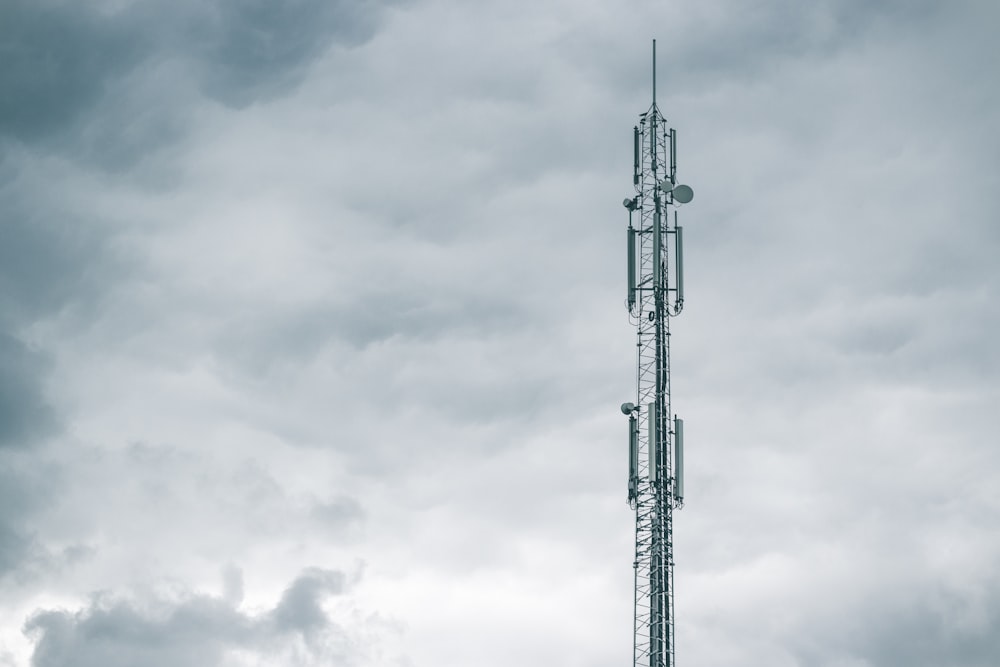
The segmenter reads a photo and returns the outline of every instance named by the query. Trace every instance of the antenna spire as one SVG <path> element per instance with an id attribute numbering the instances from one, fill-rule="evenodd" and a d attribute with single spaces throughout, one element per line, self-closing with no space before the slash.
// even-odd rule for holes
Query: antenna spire
<path id="1" fill-rule="evenodd" d="M 655 108 L 656 102 L 656 41 L 654 38 L 652 41 L 652 97 L 653 105 Z"/>

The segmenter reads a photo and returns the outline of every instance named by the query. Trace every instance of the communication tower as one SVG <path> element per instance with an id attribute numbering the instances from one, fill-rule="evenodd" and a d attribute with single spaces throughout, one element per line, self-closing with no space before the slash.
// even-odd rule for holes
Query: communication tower
<path id="1" fill-rule="evenodd" d="M 656 102 L 656 44 L 653 40 L 653 91 L 651 107 L 640 116 L 633 133 L 635 195 L 622 202 L 629 213 L 627 233 L 627 305 L 630 319 L 637 331 L 636 401 L 622 404 L 622 412 L 628 416 L 629 444 L 628 504 L 635 510 L 634 611 L 634 667 L 674 667 L 674 599 L 673 510 L 683 507 L 683 421 L 671 412 L 670 319 L 681 313 L 684 301 L 682 229 L 677 223 L 677 207 L 693 200 L 693 189 L 677 182 L 676 131 L 669 127 Z"/>

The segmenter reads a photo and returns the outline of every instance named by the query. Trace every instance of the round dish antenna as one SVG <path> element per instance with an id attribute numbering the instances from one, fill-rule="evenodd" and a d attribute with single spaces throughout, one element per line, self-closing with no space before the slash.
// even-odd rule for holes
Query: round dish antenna
<path id="1" fill-rule="evenodd" d="M 673 195 L 674 199 L 677 203 L 684 204 L 688 203 L 693 200 L 694 193 L 692 187 L 685 185 L 678 185 L 673 188 Z"/>

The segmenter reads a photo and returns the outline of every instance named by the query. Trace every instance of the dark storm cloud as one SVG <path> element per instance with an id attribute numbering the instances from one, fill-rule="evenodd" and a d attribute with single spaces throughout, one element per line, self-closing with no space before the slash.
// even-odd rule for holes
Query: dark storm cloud
<path id="1" fill-rule="evenodd" d="M 54 564 L 51 555 L 37 542 L 33 520 L 37 513 L 51 498 L 55 476 L 50 467 L 36 462 L 12 461 L 12 452 L 0 451 L 0 466 L 0 583 L 8 575 L 25 574 L 39 566 Z"/>
<path id="2" fill-rule="evenodd" d="M 331 570 L 308 569 L 291 583 L 274 609 L 257 614 L 244 613 L 234 606 L 234 601 L 207 595 L 190 595 L 178 601 L 158 600 L 144 604 L 100 594 L 94 596 L 88 607 L 80 611 L 46 610 L 35 612 L 27 622 L 24 630 L 38 640 L 30 663 L 35 667 L 110 667 L 139 665 L 173 667 L 177 665 L 219 665 L 229 651 L 239 650 L 269 655 L 297 637 L 304 640 L 313 653 L 325 650 L 314 643 L 322 639 L 338 641 L 343 633 L 326 615 L 321 606 L 324 599 L 344 592 L 344 574 Z"/>
<path id="3" fill-rule="evenodd" d="M 42 382 L 45 366 L 40 356 L 27 348 L 23 343 L 7 333 L 0 331 L 0 448 L 27 445 L 41 436 L 53 432 L 56 425 L 55 414 L 45 397 Z"/>
<path id="4" fill-rule="evenodd" d="M 116 12 L 102 10 L 89 3 L 11 1 L 0 7 L 0 56 L 3 62 L 4 95 L 0 101 L 0 138 L 72 150 L 106 166 L 121 166 L 179 136 L 178 102 L 188 99 L 191 84 L 204 94 L 227 105 L 239 107 L 288 92 L 302 80 L 306 66 L 333 43 L 350 46 L 362 43 L 374 33 L 375 4 L 318 0 L 283 2 L 220 0 L 216 2 L 136 3 Z"/>
<path id="5" fill-rule="evenodd" d="M 213 5 L 202 6 L 187 22 L 190 26 L 193 51 L 204 66 L 203 90 L 207 94 L 231 106 L 243 106 L 257 99 L 271 97 L 285 92 L 301 80 L 303 68 L 333 42 L 349 47 L 360 44 L 372 36 L 374 27 L 373 4 L 348 0 L 298 0 L 276 3 L 265 0 L 222 0 Z"/>
<path id="6" fill-rule="evenodd" d="M 51 362 L 47 351 L 28 341 L 24 329 L 39 319 L 63 313 L 82 323 L 91 320 L 94 307 L 108 287 L 128 273 L 127 265 L 110 251 L 99 220 L 87 222 L 73 209 L 74 201 L 48 197 L 47 185 L 19 172 L 0 187 L 0 210 L 4 211 L 0 224 L 0 447 L 29 443 L 56 430 L 58 419 L 46 396 L 45 383 Z"/>
<path id="7" fill-rule="evenodd" d="M 0 6 L 0 58 L 3 62 L 4 95 L 0 99 L 0 139 L 68 151 L 87 162 L 114 169 L 129 165 L 181 134 L 174 97 L 185 85 L 161 72 L 164 63 L 180 63 L 182 72 L 209 96 L 235 106 L 286 92 L 299 81 L 306 66 L 332 43 L 358 44 L 372 34 L 373 6 L 308 0 L 295 2 L 137 3 L 117 12 L 102 11 L 93 4 L 12 1 Z M 68 308 L 85 319 L 91 318 L 94 304 L 114 283 L 124 281 L 129 269 L 107 250 L 113 241 L 110 222 L 80 214 L 79 203 L 52 183 L 23 176 L 25 153 L 8 152 L 0 176 L 0 360 L 0 447 L 52 430 L 54 416 L 43 395 L 45 353 L 29 349 L 17 336 L 25 324 Z"/>
<path id="8" fill-rule="evenodd" d="M 0 325 L 29 321 L 52 313 L 72 304 L 79 308 L 90 306 L 97 295 L 125 270 L 125 264 L 110 251 L 103 220 L 84 217 L 76 208 L 77 203 L 70 197 L 51 197 L 55 179 L 48 182 L 19 170 L 18 174 L 0 187 L 0 275 Z"/>
<path id="9" fill-rule="evenodd" d="M 0 102 L 0 134 L 30 141 L 63 130 L 82 113 L 94 105 L 111 85 L 148 53 L 149 46 L 122 21 L 101 16 L 90 4 L 34 2 L 30 0 L 12 0 L 0 6 L 0 55 L 3 61 L 2 80 L 5 90 Z"/>
<path id="10" fill-rule="evenodd" d="M 11 475 L 8 471 L 0 469 L 0 577 L 17 567 L 25 558 L 32 542 L 25 529 L 21 524 L 30 504 L 30 495 L 24 488 L 20 477 Z"/>

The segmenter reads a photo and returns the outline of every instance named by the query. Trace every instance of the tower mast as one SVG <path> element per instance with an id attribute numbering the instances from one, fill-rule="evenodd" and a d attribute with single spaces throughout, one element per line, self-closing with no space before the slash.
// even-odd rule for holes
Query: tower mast
<path id="1" fill-rule="evenodd" d="M 653 101 L 633 130 L 635 195 L 623 202 L 629 212 L 628 239 L 628 312 L 637 333 L 636 401 L 623 404 L 621 409 L 629 418 L 629 459 L 628 502 L 635 512 L 634 667 L 675 667 L 674 606 L 673 511 L 683 506 L 683 422 L 673 414 L 671 403 L 670 345 L 670 318 L 679 315 L 683 307 L 682 228 L 677 225 L 677 206 L 692 201 L 693 189 L 676 181 L 676 133 L 669 125 L 656 104 L 656 44 L 653 40 Z"/>

